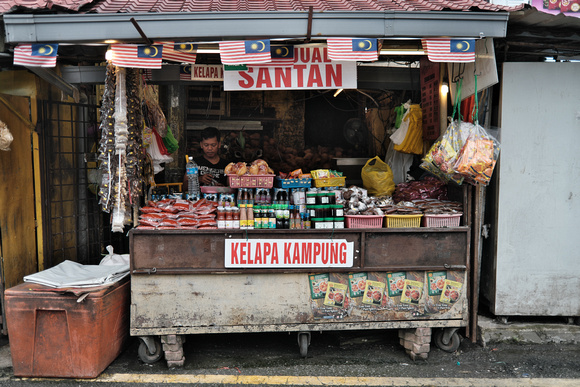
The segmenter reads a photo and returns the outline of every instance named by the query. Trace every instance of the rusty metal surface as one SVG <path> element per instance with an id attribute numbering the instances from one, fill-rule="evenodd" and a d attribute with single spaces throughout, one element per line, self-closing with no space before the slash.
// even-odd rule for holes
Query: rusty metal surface
<path id="1" fill-rule="evenodd" d="M 133 274 L 174 274 L 225 272 L 280 273 L 279 269 L 226 269 L 224 265 L 224 239 L 228 238 L 291 239 L 297 238 L 312 239 L 340 238 L 354 243 L 355 254 L 353 267 L 341 270 L 333 269 L 333 271 L 350 271 L 354 269 L 377 270 L 410 270 L 465 269 L 468 261 L 469 227 L 460 227 L 447 229 L 423 228 L 404 230 L 375 229 L 361 230 L 347 229 L 331 232 L 324 230 L 295 230 L 290 233 L 286 230 L 272 230 L 268 231 L 256 230 L 225 232 L 221 230 L 188 231 L 180 230 L 130 230 L 131 269 Z M 312 269 L 300 269 L 284 270 L 284 272 L 308 272 Z"/>
<path id="2" fill-rule="evenodd" d="M 367 232 L 365 242 L 365 269 L 396 269 L 412 267 L 417 268 L 421 267 L 433 270 L 440 268 L 465 268 L 468 260 L 468 228 L 460 229 L 450 229 L 443 231 L 433 229 L 429 231 L 397 232 L 389 233 L 379 232 L 375 233 Z"/>

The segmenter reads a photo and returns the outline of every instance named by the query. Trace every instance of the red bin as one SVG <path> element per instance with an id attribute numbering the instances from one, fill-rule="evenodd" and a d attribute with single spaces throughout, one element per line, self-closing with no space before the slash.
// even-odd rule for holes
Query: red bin
<path id="1" fill-rule="evenodd" d="M 71 293 L 58 293 L 45 286 L 32 283 L 23 283 L 5 291 L 6 318 L 14 375 L 21 377 L 43 377 L 96 378 L 122 352 L 129 338 L 130 281 L 126 279 L 105 289 L 90 293 L 83 301 L 77 302 L 78 297 Z"/>

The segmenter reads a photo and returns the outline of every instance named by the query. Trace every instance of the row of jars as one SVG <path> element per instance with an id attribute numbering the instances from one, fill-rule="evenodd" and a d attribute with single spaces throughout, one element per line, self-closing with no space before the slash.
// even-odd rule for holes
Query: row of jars
<path id="1" fill-rule="evenodd" d="M 322 229 L 344 228 L 344 222 L 343 209 L 341 205 L 318 205 L 306 206 L 306 212 L 301 212 L 302 206 L 297 206 L 285 204 L 273 204 L 271 205 L 248 205 L 237 207 L 218 207 L 217 212 L 217 228 L 222 229 Z"/>

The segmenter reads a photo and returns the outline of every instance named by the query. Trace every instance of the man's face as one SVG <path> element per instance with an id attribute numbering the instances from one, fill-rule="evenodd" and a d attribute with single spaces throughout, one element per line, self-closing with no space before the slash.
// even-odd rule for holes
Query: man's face
<path id="1" fill-rule="evenodd" d="M 210 157 L 210 158 L 215 156 L 218 154 L 219 146 L 219 142 L 217 138 L 213 137 L 214 138 L 204 139 L 200 142 L 200 145 L 205 156 Z"/>

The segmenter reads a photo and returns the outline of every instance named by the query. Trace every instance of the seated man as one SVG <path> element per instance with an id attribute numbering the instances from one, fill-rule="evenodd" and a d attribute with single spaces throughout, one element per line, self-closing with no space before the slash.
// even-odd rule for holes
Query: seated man
<path id="1" fill-rule="evenodd" d="M 227 177 L 224 172 L 224 168 L 228 165 L 228 161 L 221 158 L 219 154 L 221 137 L 218 129 L 214 127 L 207 127 L 201 131 L 200 146 L 203 154 L 200 157 L 194 158 L 199 167 L 199 180 L 200 186 L 227 186 Z M 187 173 L 184 177 L 184 187 L 187 187 Z"/>

